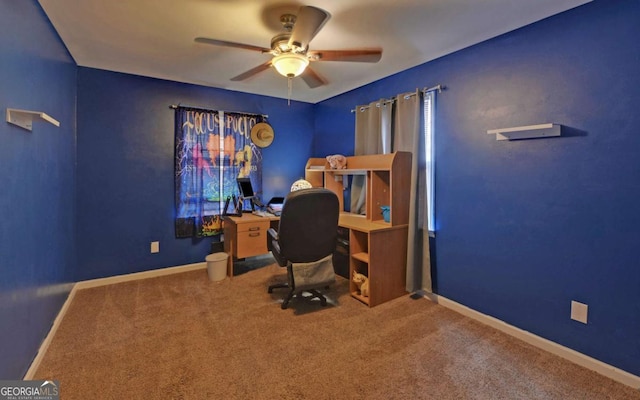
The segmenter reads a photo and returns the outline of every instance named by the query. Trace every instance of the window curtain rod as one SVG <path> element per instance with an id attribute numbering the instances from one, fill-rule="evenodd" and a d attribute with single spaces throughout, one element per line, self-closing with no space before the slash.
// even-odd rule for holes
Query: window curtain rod
<path id="1" fill-rule="evenodd" d="M 380 107 L 381 103 L 383 105 L 395 103 L 393 102 L 396 100 L 392 99 L 386 99 L 382 101 L 377 103 L 376 106 L 379 107 Z M 370 107 L 368 104 L 367 106 L 363 106 L 359 107 L 356 109 L 352 109 L 351 112 L 354 113 L 359 110 L 361 112 L 369 108 Z"/>
<path id="2" fill-rule="evenodd" d="M 447 87 L 444 86 L 439 84 L 430 88 L 426 88 L 426 86 L 422 91 L 422 93 L 426 93 L 432 91 L 433 91 L 437 90 L 439 94 L 440 93 Z"/>
<path id="3" fill-rule="evenodd" d="M 226 113 L 234 113 L 241 114 L 254 115 L 261 116 L 265 118 L 269 118 L 267 114 L 254 113 L 244 112 L 233 111 L 223 110 L 216 110 L 200 107 L 191 106 L 178 104 L 179 105 L 170 105 L 169 107 L 172 109 L 176 109 L 180 107 L 210 112 L 222 111 Z"/>
<path id="4" fill-rule="evenodd" d="M 420 92 L 424 94 L 431 91 L 438 91 L 440 94 L 445 87 L 441 85 L 438 85 L 430 88 L 423 88 Z M 404 95 L 405 99 L 407 99 L 415 95 L 417 95 L 418 91 L 417 89 L 416 92 L 410 93 Z"/>
<path id="5" fill-rule="evenodd" d="M 445 90 L 445 86 L 438 84 L 438 85 L 428 88 L 423 88 L 421 92 L 424 93 L 437 90 L 439 94 L 440 93 L 441 93 L 444 88 Z M 368 104 L 367 106 L 362 106 L 355 109 L 350 110 L 352 114 L 359 110 L 361 112 L 368 108 L 369 108 Z M 387 104 L 392 103 L 395 101 L 393 99 L 389 99 L 382 102 L 383 104 Z M 417 94 L 417 92 L 415 93 L 406 94 L 405 97 L 409 97 Z"/>

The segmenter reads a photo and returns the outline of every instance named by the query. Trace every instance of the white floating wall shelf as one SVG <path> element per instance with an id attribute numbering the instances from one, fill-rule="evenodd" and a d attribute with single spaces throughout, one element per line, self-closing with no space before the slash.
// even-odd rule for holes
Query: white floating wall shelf
<path id="1" fill-rule="evenodd" d="M 60 122 L 43 112 L 23 110 L 7 108 L 6 111 L 6 121 L 21 127 L 24 129 L 31 131 L 33 121 L 39 121 L 48 122 L 58 127 L 60 126 Z"/>
<path id="2" fill-rule="evenodd" d="M 561 125 L 550 123 L 526 126 L 508 128 L 488 130 L 487 134 L 496 134 L 496 140 L 505 140 L 526 139 L 531 138 L 552 137 L 561 135 Z"/>

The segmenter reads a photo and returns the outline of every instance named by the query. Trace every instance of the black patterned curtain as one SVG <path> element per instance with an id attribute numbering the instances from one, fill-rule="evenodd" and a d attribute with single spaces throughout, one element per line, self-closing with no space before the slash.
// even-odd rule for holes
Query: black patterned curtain
<path id="1" fill-rule="evenodd" d="M 175 202 L 176 212 L 175 229 L 177 238 L 211 236 L 222 233 L 222 215 L 226 198 L 238 194 L 236 177 L 250 177 L 256 193 L 261 193 L 262 156 L 261 149 L 251 142 L 250 131 L 254 124 L 265 121 L 261 116 L 239 113 L 225 113 L 221 111 L 196 109 L 185 107 L 177 107 L 175 113 Z"/>

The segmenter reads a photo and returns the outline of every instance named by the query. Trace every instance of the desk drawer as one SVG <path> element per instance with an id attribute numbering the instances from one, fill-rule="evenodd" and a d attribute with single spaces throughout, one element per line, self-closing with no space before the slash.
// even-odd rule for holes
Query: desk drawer
<path id="1" fill-rule="evenodd" d="M 252 221 L 248 223 L 237 223 L 237 233 L 248 232 L 254 232 L 259 231 L 266 232 L 270 225 L 269 220 L 265 219 L 264 221 Z"/>
<path id="2" fill-rule="evenodd" d="M 267 228 L 250 231 L 237 232 L 237 248 L 235 253 L 237 258 L 245 258 L 268 253 L 267 244 Z"/>

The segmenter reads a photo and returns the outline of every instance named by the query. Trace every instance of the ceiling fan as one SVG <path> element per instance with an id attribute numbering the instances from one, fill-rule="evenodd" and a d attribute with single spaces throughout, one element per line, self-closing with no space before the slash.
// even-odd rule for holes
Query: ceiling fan
<path id="1" fill-rule="evenodd" d="M 322 9 L 311 6 L 302 6 L 297 15 L 285 14 L 279 18 L 285 31 L 271 38 L 271 47 L 267 48 L 251 45 L 202 37 L 195 38 L 195 42 L 227 47 L 237 48 L 271 54 L 272 59 L 232 78 L 231 81 L 242 81 L 274 66 L 279 73 L 290 79 L 299 75 L 310 88 L 315 88 L 328 83 L 309 66 L 309 62 L 322 61 L 342 61 L 375 63 L 381 59 L 382 49 L 328 50 L 309 50 L 309 43 L 330 18 L 330 14 Z"/>

